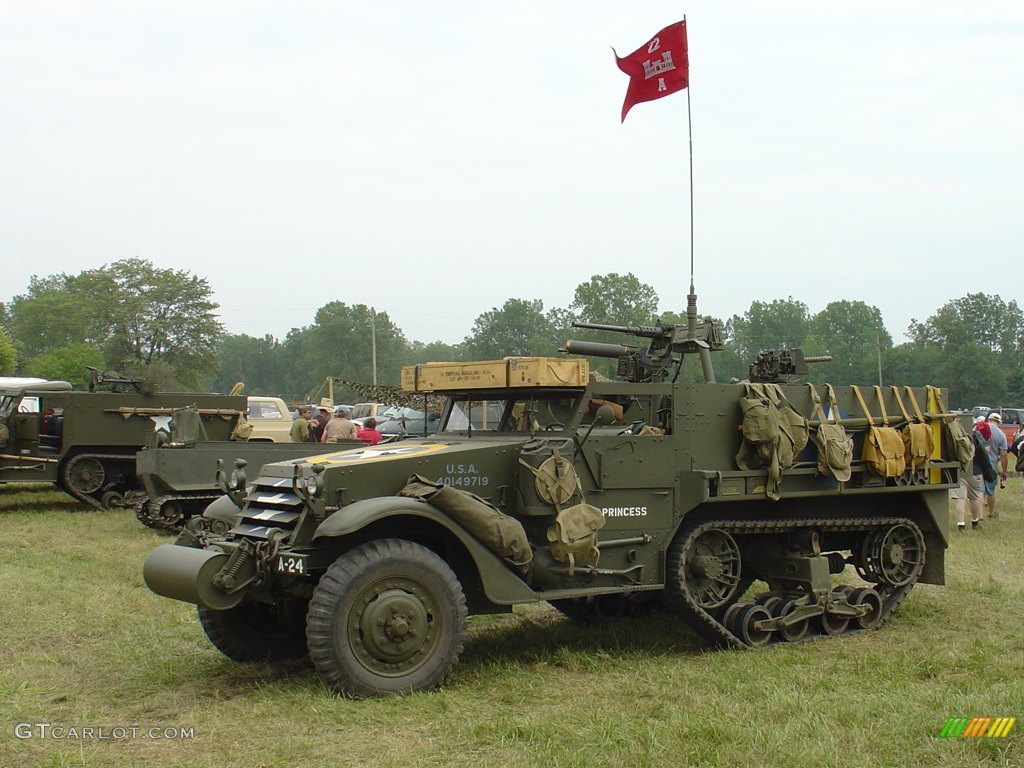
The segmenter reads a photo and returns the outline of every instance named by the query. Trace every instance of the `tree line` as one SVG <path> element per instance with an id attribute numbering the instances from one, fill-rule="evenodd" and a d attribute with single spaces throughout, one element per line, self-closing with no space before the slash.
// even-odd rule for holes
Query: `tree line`
<path id="1" fill-rule="evenodd" d="M 33 277 L 26 292 L 0 305 L 0 375 L 19 375 L 66 380 L 81 388 L 88 384 L 87 365 L 154 382 L 163 389 L 227 391 L 240 380 L 251 394 L 277 394 L 292 400 L 306 397 L 330 376 L 365 383 L 397 384 L 402 366 L 436 360 L 496 359 L 508 355 L 554 355 L 568 337 L 644 347 L 647 341 L 618 334 L 572 329 L 573 321 L 649 326 L 655 322 L 660 301 L 655 290 L 630 273 L 595 275 L 577 286 L 569 306 L 546 309 L 538 299 L 512 298 L 480 314 L 461 343 L 411 341 L 386 313 L 365 305 L 330 301 L 318 309 L 311 325 L 291 329 L 283 339 L 227 333 L 217 316 L 218 305 L 207 280 L 182 270 L 163 269 L 136 257 L 78 273 Z M 832 354 L 833 361 L 812 366 L 809 380 L 819 383 L 938 385 L 949 388 L 951 406 L 1024 405 L 1024 320 L 1015 301 L 978 293 L 950 300 L 924 321 L 912 320 L 903 344 L 895 345 L 878 309 L 861 301 L 837 300 L 813 314 L 805 303 L 791 298 L 752 302 L 745 312 L 723 319 L 704 316 L 720 325 L 727 348 L 713 357 L 719 381 L 746 377 L 749 365 L 760 351 L 799 347 L 805 355 Z M 614 373 L 615 360 L 591 359 L 592 368 L 606 375 Z M 678 312 L 662 313 L 661 322 L 686 322 L 682 303 Z M 357 392 L 341 389 L 334 392 L 338 401 L 357 399 Z M 695 368 L 683 372 L 691 381 L 698 376 Z"/>

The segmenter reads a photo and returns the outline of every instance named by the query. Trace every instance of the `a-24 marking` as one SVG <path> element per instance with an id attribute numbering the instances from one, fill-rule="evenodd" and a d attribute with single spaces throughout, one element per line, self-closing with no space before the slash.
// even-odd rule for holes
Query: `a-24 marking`
<path id="1" fill-rule="evenodd" d="M 276 572 L 292 575 L 307 575 L 306 562 L 306 555 L 279 555 L 277 559 L 276 568 Z"/>

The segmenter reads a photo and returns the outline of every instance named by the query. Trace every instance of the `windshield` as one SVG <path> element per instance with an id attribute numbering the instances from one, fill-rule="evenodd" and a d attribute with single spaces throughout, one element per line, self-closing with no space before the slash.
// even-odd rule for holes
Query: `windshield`
<path id="1" fill-rule="evenodd" d="M 452 397 L 447 421 L 443 431 L 466 431 L 471 424 L 473 431 L 504 432 L 562 431 L 575 419 L 579 397 L 576 393 L 567 394 L 563 392 L 530 392 L 504 399 L 478 399 L 469 395 Z"/>
<path id="2" fill-rule="evenodd" d="M 9 415 L 16 410 L 23 413 L 37 413 L 39 410 L 39 396 L 5 395 L 0 398 L 0 415 Z"/>

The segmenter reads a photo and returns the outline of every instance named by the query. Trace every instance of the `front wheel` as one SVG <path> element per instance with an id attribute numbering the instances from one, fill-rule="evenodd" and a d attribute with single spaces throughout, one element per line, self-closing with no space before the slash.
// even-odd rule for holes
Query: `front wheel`
<path id="1" fill-rule="evenodd" d="M 461 652 L 467 614 L 465 597 L 458 579 L 446 563 L 431 550 L 419 544 L 399 539 L 384 539 L 365 543 L 341 555 L 328 569 L 313 592 L 305 629 L 311 658 L 323 683 L 338 693 L 362 697 L 432 689 L 445 682 Z"/>

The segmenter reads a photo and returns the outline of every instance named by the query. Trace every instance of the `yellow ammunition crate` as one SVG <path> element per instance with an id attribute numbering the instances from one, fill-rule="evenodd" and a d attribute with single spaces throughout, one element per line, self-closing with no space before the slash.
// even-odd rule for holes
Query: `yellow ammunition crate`
<path id="1" fill-rule="evenodd" d="M 510 357 L 505 359 L 508 367 L 508 386 L 513 387 L 527 387 L 536 386 L 555 387 L 560 386 L 581 387 L 586 385 L 589 377 L 589 361 L 579 358 L 523 357 Z"/>
<path id="2" fill-rule="evenodd" d="M 415 392 L 433 392 L 466 389 L 493 389 L 511 387 L 532 387 L 585 386 L 589 376 L 589 362 L 583 359 L 536 357 L 509 357 L 502 360 L 458 363 L 454 362 L 438 362 L 403 367 L 401 381 L 403 391 Z"/>
<path id="3" fill-rule="evenodd" d="M 440 391 L 457 389 L 496 388 L 503 388 L 507 386 L 506 361 L 465 362 L 435 362 L 403 367 L 402 374 L 402 388 L 406 391 Z"/>

